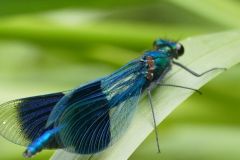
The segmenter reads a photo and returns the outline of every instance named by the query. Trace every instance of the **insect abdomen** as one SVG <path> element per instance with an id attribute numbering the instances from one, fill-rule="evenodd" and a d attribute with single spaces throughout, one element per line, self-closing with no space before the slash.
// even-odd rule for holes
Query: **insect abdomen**
<path id="1" fill-rule="evenodd" d="M 26 151 L 24 153 L 24 157 L 29 158 L 31 157 L 42 150 L 45 146 L 46 145 L 48 144 L 55 135 L 60 129 L 61 128 L 55 128 L 51 130 L 48 130 L 38 138 L 34 141 L 28 146 Z"/>

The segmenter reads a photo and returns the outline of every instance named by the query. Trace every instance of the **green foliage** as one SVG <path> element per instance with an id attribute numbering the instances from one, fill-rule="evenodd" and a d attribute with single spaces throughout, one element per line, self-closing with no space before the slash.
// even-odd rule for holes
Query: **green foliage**
<path id="1" fill-rule="evenodd" d="M 239 28 L 239 2 L 235 0 L 204 0 L 200 1 L 188 0 L 184 1 L 176 0 L 124 0 L 120 1 L 106 0 L 79 1 L 71 0 L 32 1 L 28 0 L 21 1 L 15 0 L 1 1 L 0 9 L 0 101 L 4 102 L 11 99 L 69 89 L 91 80 L 98 78 L 110 73 L 132 59 L 142 54 L 145 49 L 150 49 L 153 39 L 160 37 L 178 40 L 191 36 Z M 155 144 L 153 134 L 149 137 L 130 159 L 172 159 L 235 159 L 240 156 L 236 150 L 240 144 L 232 139 L 237 138 L 239 120 L 238 116 L 239 92 L 239 65 L 210 83 L 203 88 L 204 96 L 194 95 L 180 107 L 168 118 L 159 127 L 163 152 L 160 156 L 156 154 Z M 0 144 L 0 159 L 20 159 L 24 149 L 1 139 Z M 34 159 L 48 159 L 52 152 L 43 152 Z M 193 57 L 197 51 L 192 49 L 184 57 Z M 217 140 L 221 138 L 223 133 L 227 135 L 222 142 Z M 227 146 L 228 151 L 224 152 L 221 146 Z M 205 50 L 205 46 L 196 49 Z M 203 67 L 194 68 L 201 71 Z M 208 144 L 215 144 L 208 148 Z M 194 151 L 197 142 L 198 147 Z M 215 134 L 217 138 L 213 139 Z"/>

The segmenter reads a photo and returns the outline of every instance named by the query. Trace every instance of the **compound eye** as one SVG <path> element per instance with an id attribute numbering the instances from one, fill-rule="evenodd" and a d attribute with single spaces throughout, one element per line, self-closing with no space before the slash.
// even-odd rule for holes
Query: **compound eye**
<path id="1" fill-rule="evenodd" d="M 176 48 L 178 57 L 183 55 L 184 53 L 184 48 L 182 44 L 178 43 L 177 44 Z"/>

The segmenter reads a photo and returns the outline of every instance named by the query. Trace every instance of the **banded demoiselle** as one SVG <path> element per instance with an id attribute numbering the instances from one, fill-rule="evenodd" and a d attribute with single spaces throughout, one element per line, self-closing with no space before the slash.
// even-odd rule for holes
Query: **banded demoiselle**
<path id="1" fill-rule="evenodd" d="M 5 103 L 0 106 L 0 134 L 8 140 L 18 145 L 27 146 L 24 156 L 28 158 L 33 156 L 44 149 L 63 149 L 69 152 L 87 155 L 93 155 L 104 150 L 115 143 L 121 136 L 127 128 L 143 92 L 146 92 L 149 100 L 154 122 L 154 126 L 158 150 L 160 152 L 153 105 L 151 95 L 151 91 L 158 86 L 165 86 L 178 87 L 199 92 L 198 90 L 183 86 L 171 84 L 166 84 L 162 81 L 165 76 L 171 69 L 173 65 L 178 66 L 195 76 L 199 77 L 209 72 L 220 68 L 214 68 L 199 74 L 189 69 L 185 66 L 175 61 L 177 59 L 184 54 L 184 47 L 181 43 L 159 39 L 153 43 L 154 49 L 147 51 L 139 58 L 135 59 L 113 73 L 107 76 L 94 81 L 67 92 L 62 92 L 38 96 L 31 97 L 15 100 Z"/>

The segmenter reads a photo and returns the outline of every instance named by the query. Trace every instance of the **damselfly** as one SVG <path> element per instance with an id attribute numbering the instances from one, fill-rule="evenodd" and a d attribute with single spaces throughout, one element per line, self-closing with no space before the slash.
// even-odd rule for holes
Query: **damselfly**
<path id="1" fill-rule="evenodd" d="M 149 100 L 154 122 L 158 151 L 160 152 L 153 105 L 151 95 L 151 91 L 158 86 L 165 86 L 178 87 L 199 92 L 199 91 L 188 87 L 171 84 L 166 84 L 162 81 L 165 76 L 171 69 L 173 65 L 178 66 L 195 76 L 199 77 L 209 72 L 221 68 L 214 68 L 199 74 L 189 69 L 185 66 L 175 61 L 177 59 L 184 54 L 184 47 L 180 43 L 159 39 L 154 42 L 154 49 L 146 52 L 139 58 L 130 62 L 110 75 L 94 81 L 67 92 L 62 92 L 26 98 L 15 100 L 2 104 L 0 108 L 0 134 L 13 143 L 28 147 L 24 153 L 24 157 L 31 157 L 37 153 L 44 149 L 58 149 L 60 148 L 72 153 L 92 155 L 101 151 L 112 145 L 117 141 L 127 128 L 143 92 L 146 92 Z"/>

